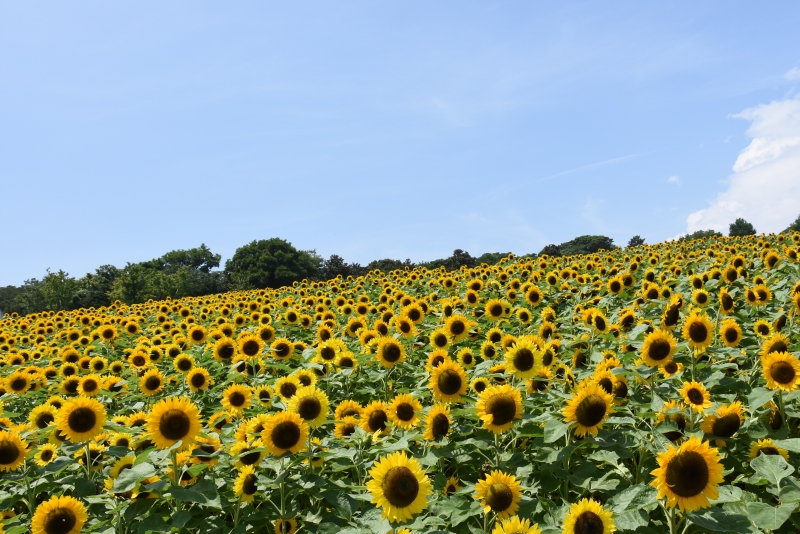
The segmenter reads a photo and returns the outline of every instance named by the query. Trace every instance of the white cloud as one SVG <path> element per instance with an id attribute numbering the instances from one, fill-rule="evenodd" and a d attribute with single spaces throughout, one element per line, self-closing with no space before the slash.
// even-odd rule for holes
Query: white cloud
<path id="1" fill-rule="evenodd" d="M 786 72 L 784 76 L 786 80 L 796 80 L 800 79 L 800 68 L 795 67 L 790 70 Z"/>
<path id="2" fill-rule="evenodd" d="M 740 216 L 754 225 L 758 232 L 780 232 L 790 225 L 800 212 L 800 97 L 769 103 L 746 109 L 733 117 L 752 121 L 746 135 L 753 140 L 740 153 L 733 166 L 734 173 L 728 178 L 729 188 L 718 195 L 708 208 L 690 214 L 687 219 L 687 232 L 708 229 L 713 229 L 727 234 L 729 224 Z"/>
<path id="3" fill-rule="evenodd" d="M 679 185 L 682 183 L 681 182 L 680 178 L 676 175 L 671 175 L 667 180 L 668 183 L 674 183 Z"/>

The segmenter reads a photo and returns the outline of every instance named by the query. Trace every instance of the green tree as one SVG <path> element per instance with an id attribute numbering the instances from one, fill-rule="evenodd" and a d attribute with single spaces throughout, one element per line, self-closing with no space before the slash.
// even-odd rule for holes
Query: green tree
<path id="1" fill-rule="evenodd" d="M 61 269 L 57 272 L 53 272 L 47 269 L 47 273 L 41 283 L 41 292 L 44 302 L 45 309 L 54 310 L 68 310 L 73 308 L 73 302 L 78 292 L 80 287 L 77 280 Z"/>
<path id="2" fill-rule="evenodd" d="M 627 245 L 627 249 L 628 248 L 639 246 L 644 244 L 645 240 L 640 236 L 638 235 L 634 235 L 629 241 Z"/>
<path id="3" fill-rule="evenodd" d="M 9 314 L 14 312 L 21 313 L 21 307 L 17 300 L 22 295 L 22 288 L 17 286 L 9 285 L 10 286 L 0 287 L 0 313 L 5 314 Z"/>
<path id="4" fill-rule="evenodd" d="M 731 223 L 729 227 L 729 236 L 733 237 L 736 236 L 756 235 L 756 230 L 753 225 L 749 222 L 742 218 L 737 218 L 734 223 Z"/>
<path id="5" fill-rule="evenodd" d="M 494 265 L 498 263 L 502 259 L 508 256 L 510 252 L 505 253 L 495 252 L 488 252 L 490 253 L 485 253 L 475 259 L 476 266 L 485 263 L 488 265 Z"/>
<path id="6" fill-rule="evenodd" d="M 787 232 L 791 231 L 795 231 L 800 232 L 800 215 L 798 215 L 797 219 L 785 230 Z"/>
<path id="7" fill-rule="evenodd" d="M 690 241 L 703 238 L 710 237 L 720 237 L 723 235 L 721 233 L 713 230 L 698 230 L 690 234 L 685 235 L 679 238 L 678 241 Z"/>
<path id="8" fill-rule="evenodd" d="M 112 289 L 114 283 L 120 272 L 118 268 L 112 265 L 104 265 L 97 268 L 94 273 L 88 273 L 78 281 L 79 289 L 75 298 L 75 307 L 82 308 L 97 307 L 108 306 L 111 302 L 109 295 Z"/>
<path id="9" fill-rule="evenodd" d="M 254 241 L 237 249 L 231 259 L 226 262 L 225 268 L 231 288 L 240 289 L 247 289 L 284 286 L 305 278 L 313 278 L 319 275 L 322 267 L 322 258 L 317 255 L 315 251 L 304 251 L 298 250 L 288 242 L 279 238 Z"/>
<path id="10" fill-rule="evenodd" d="M 403 270 L 406 266 L 411 267 L 415 266 L 408 258 L 405 261 L 390 259 L 374 260 L 367 264 L 365 268 L 368 272 L 376 269 L 385 273 L 398 269 Z"/>
<path id="11" fill-rule="evenodd" d="M 559 246 L 555 244 L 547 244 L 539 253 L 539 255 L 546 255 L 553 257 L 563 256 L 561 250 Z"/>
<path id="12" fill-rule="evenodd" d="M 612 250 L 618 248 L 613 243 L 613 239 L 605 236 L 597 235 L 585 235 L 577 237 L 570 241 L 560 244 L 559 248 L 562 254 L 566 256 L 573 255 L 594 253 L 600 250 Z"/>

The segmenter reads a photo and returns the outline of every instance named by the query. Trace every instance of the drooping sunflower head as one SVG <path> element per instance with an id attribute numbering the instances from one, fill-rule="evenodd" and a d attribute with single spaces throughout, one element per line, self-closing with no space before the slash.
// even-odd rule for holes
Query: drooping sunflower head
<path id="1" fill-rule="evenodd" d="M 739 429 L 744 419 L 743 413 L 744 411 L 741 402 L 737 401 L 727 405 L 723 404 L 713 413 L 706 416 L 701 426 L 704 433 L 725 438 L 731 438 Z"/>
<path id="2" fill-rule="evenodd" d="M 761 360 L 763 376 L 767 382 L 767 387 L 771 389 L 780 389 L 787 392 L 791 392 L 797 389 L 800 384 L 800 362 L 797 357 L 790 353 L 786 352 L 774 352 L 769 354 Z"/>
<path id="3" fill-rule="evenodd" d="M 613 394 L 606 391 L 599 383 L 591 382 L 584 387 L 580 388 L 562 411 L 565 421 L 575 428 L 575 435 L 581 437 L 588 433 L 596 436 L 603 422 L 613 410 Z"/>
<path id="4" fill-rule="evenodd" d="M 431 483 L 415 458 L 408 458 L 404 452 L 397 452 L 378 459 L 369 473 L 371 478 L 367 483 L 367 487 L 372 497 L 372 502 L 382 509 L 382 517 L 393 523 L 407 521 L 420 512 L 427 506 L 427 498 L 431 491 Z"/>
<path id="5" fill-rule="evenodd" d="M 521 486 L 518 480 L 512 475 L 507 474 L 500 471 L 491 471 L 486 478 L 479 480 L 475 487 L 476 492 L 473 498 L 478 499 L 486 515 L 493 511 L 499 519 L 505 519 L 510 517 L 516 513 L 521 497 Z"/>
<path id="6" fill-rule="evenodd" d="M 500 434 L 512 428 L 514 420 L 521 419 L 523 411 L 520 391 L 508 384 L 489 386 L 480 394 L 476 407 L 476 414 L 482 420 L 483 428 L 489 429 L 496 434 Z"/>
<path id="7" fill-rule="evenodd" d="M 656 477 L 651 483 L 658 491 L 658 498 L 666 497 L 667 506 L 671 508 L 679 506 L 682 511 L 692 511 L 711 506 L 709 499 L 717 499 L 719 495 L 716 488 L 723 480 L 722 473 L 723 469 L 717 449 L 709 447 L 708 443 L 700 441 L 695 435 L 676 448 L 670 445 L 667 451 L 660 454 L 657 459 L 659 467 L 650 473 Z"/>
<path id="8" fill-rule="evenodd" d="M 435 399 L 439 401 L 448 402 L 458 402 L 461 398 L 461 396 L 466 394 L 468 385 L 468 379 L 464 370 L 461 366 L 451 361 L 447 361 L 432 369 L 429 385 Z"/>
<path id="9" fill-rule="evenodd" d="M 612 517 L 612 513 L 597 502 L 592 499 L 582 499 L 576 503 L 572 504 L 564 519 L 563 529 L 563 533 L 568 534 L 610 534 L 616 531 L 616 527 Z"/>
<path id="10" fill-rule="evenodd" d="M 171 397 L 162 400 L 155 404 L 147 417 L 146 427 L 150 438 L 158 449 L 167 449 L 181 440 L 180 450 L 184 450 L 192 446 L 202 427 L 199 409 L 191 400 L 185 397 Z"/>

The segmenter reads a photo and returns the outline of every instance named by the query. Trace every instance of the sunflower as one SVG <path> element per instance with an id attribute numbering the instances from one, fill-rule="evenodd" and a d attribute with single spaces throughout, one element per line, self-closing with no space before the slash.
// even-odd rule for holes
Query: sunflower
<path id="1" fill-rule="evenodd" d="M 670 332 L 658 329 L 653 331 L 646 337 L 641 350 L 641 357 L 645 364 L 651 367 L 656 367 L 661 366 L 670 361 L 675 352 L 677 341 Z"/>
<path id="2" fill-rule="evenodd" d="M 234 460 L 234 466 L 238 469 L 242 469 L 247 466 L 258 466 L 264 458 L 266 454 L 264 450 L 265 446 L 261 439 L 256 440 L 251 442 L 237 441 L 230 449 L 229 454 Z"/>
<path id="3" fill-rule="evenodd" d="M 376 357 L 379 363 L 386 368 L 391 368 L 397 363 L 405 361 L 406 357 L 406 352 L 402 343 L 391 337 L 383 337 L 378 340 L 376 353 Z"/>
<path id="4" fill-rule="evenodd" d="M 212 353 L 214 359 L 220 362 L 231 362 L 237 353 L 237 346 L 234 340 L 228 337 L 222 337 L 215 342 Z"/>
<path id="5" fill-rule="evenodd" d="M 353 371 L 358 370 L 358 361 L 353 352 L 349 351 L 345 351 L 338 353 L 335 363 L 340 369 L 349 369 Z"/>
<path id="6" fill-rule="evenodd" d="M 572 504 L 564 519 L 562 534 L 610 534 L 616 531 L 616 527 L 612 518 L 612 513 L 606 509 L 599 503 L 592 499 L 582 499 L 576 503 Z"/>
<path id="7" fill-rule="evenodd" d="M 24 462 L 27 454 L 27 446 L 26 442 L 22 440 L 17 432 L 12 432 L 4 430 L 0 432 L 0 471 L 9 471 L 14 470 L 21 466 Z"/>
<path id="8" fill-rule="evenodd" d="M 778 455 L 783 456 L 786 461 L 789 462 L 789 455 L 787 450 L 777 446 L 771 439 L 762 439 L 753 443 L 750 448 L 750 460 L 755 459 L 759 454 L 770 455 Z"/>
<path id="9" fill-rule="evenodd" d="M 471 348 L 464 347 L 457 352 L 456 359 L 461 366 L 466 369 L 470 369 L 474 367 L 477 362 Z"/>
<path id="10" fill-rule="evenodd" d="M 711 398 L 710 394 L 702 383 L 693 381 L 691 382 L 684 382 L 682 387 L 679 391 L 685 402 L 697 413 L 702 413 L 711 406 Z"/>
<path id="11" fill-rule="evenodd" d="M 666 402 L 663 407 L 656 415 L 656 425 L 668 421 L 673 421 L 679 430 L 673 431 L 668 431 L 662 433 L 668 439 L 675 442 L 682 438 L 686 423 L 685 410 L 686 406 L 682 403 L 678 401 L 671 400 Z"/>
<path id="12" fill-rule="evenodd" d="M 489 380 L 484 377 L 478 377 L 473 379 L 470 386 L 475 393 L 480 395 L 484 391 L 489 387 Z"/>
<path id="13" fill-rule="evenodd" d="M 428 385 L 437 401 L 448 402 L 456 402 L 460 401 L 462 395 L 466 394 L 468 386 L 468 379 L 464 370 L 461 366 L 452 361 L 448 361 L 432 369 L 431 373 L 431 377 Z"/>
<path id="14" fill-rule="evenodd" d="M 358 418 L 351 416 L 345 416 L 337 421 L 334 430 L 334 436 L 340 439 L 344 439 L 353 434 L 359 425 Z"/>
<path id="15" fill-rule="evenodd" d="M 146 428 L 153 443 L 159 449 L 169 448 L 179 441 L 182 441 L 179 451 L 190 447 L 201 430 L 201 422 L 199 410 L 191 400 L 185 397 L 171 397 L 159 401 L 152 408 L 147 418 Z"/>
<path id="16" fill-rule="evenodd" d="M 251 390 L 248 386 L 240 384 L 232 384 L 222 393 L 222 403 L 226 410 L 233 414 L 240 414 L 246 409 L 250 407 L 252 400 L 252 394 Z"/>
<path id="17" fill-rule="evenodd" d="M 154 396 L 158 394 L 162 391 L 164 384 L 164 377 L 158 369 L 153 368 L 146 372 L 139 380 L 138 386 L 140 391 L 147 396 Z"/>
<path id="18" fill-rule="evenodd" d="M 725 346 L 733 348 L 738 346 L 742 338 L 742 330 L 734 318 L 726 318 L 721 324 L 719 334 L 720 339 Z"/>
<path id="19" fill-rule="evenodd" d="M 298 413 L 288 411 L 275 414 L 269 418 L 262 433 L 262 441 L 267 449 L 275 456 L 280 456 L 287 452 L 296 453 L 305 450 L 308 433 L 308 425 Z"/>
<path id="20" fill-rule="evenodd" d="M 683 364 L 670 360 L 661 367 L 660 370 L 661 374 L 666 378 L 670 378 L 680 373 L 683 369 Z"/>
<path id="21" fill-rule="evenodd" d="M 754 332 L 758 337 L 762 339 L 766 339 L 770 337 L 773 333 L 773 325 L 768 321 L 764 319 L 760 319 L 754 322 L 753 328 Z"/>
<path id="22" fill-rule="evenodd" d="M 409 430 L 419 425 L 420 419 L 418 413 L 423 409 L 418 400 L 414 399 L 412 395 L 407 393 L 395 396 L 389 405 L 388 410 L 390 418 L 394 426 Z"/>
<path id="23" fill-rule="evenodd" d="M 173 365 L 176 371 L 182 374 L 186 374 L 190 371 L 195 367 L 195 361 L 194 357 L 189 354 L 179 354 L 173 361 Z"/>
<path id="24" fill-rule="evenodd" d="M 696 436 L 692 436 L 677 448 L 670 445 L 667 451 L 659 454 L 657 460 L 659 467 L 650 473 L 656 477 L 650 484 L 658 489 L 658 498 L 666 497 L 667 506 L 673 508 L 678 505 L 682 511 L 692 511 L 711 506 L 709 499 L 713 500 L 718 498 L 717 485 L 723 482 L 723 469 L 717 449 L 712 448 L 705 442 L 701 442 Z"/>
<path id="25" fill-rule="evenodd" d="M 434 441 L 447 435 L 451 425 L 449 409 L 446 405 L 434 405 L 429 411 L 425 420 L 425 425 L 426 429 L 422 439 L 430 441 Z"/>
<path id="26" fill-rule="evenodd" d="M 249 332 L 244 332 L 238 336 L 237 341 L 238 352 L 248 357 L 254 357 L 260 355 L 262 352 L 264 347 L 264 343 L 261 338 Z"/>
<path id="27" fill-rule="evenodd" d="M 355 401 L 348 399 L 341 402 L 337 407 L 335 411 L 335 420 L 342 420 L 344 417 L 351 416 L 358 418 L 362 415 L 363 409 L 361 405 Z"/>
<path id="28" fill-rule="evenodd" d="M 693 349 L 704 349 L 710 345 L 713 340 L 713 336 L 714 328 L 711 322 L 706 315 L 698 313 L 692 313 L 685 321 L 682 330 L 682 337 L 687 340 L 689 345 Z"/>
<path id="29" fill-rule="evenodd" d="M 773 336 L 766 340 L 762 346 L 761 354 L 762 358 L 767 356 L 772 353 L 781 352 L 788 352 L 790 340 L 786 335 L 779 333 L 773 334 Z"/>
<path id="30" fill-rule="evenodd" d="M 275 381 L 273 388 L 276 393 L 285 404 L 296 394 L 297 390 L 303 387 L 301 383 L 297 377 L 291 375 L 282 377 Z"/>
<path id="31" fill-rule="evenodd" d="M 590 383 L 579 390 L 572 398 L 562 412 L 567 423 L 572 422 L 571 427 L 575 428 L 575 435 L 581 437 L 588 433 L 596 436 L 605 419 L 613 410 L 613 394 L 604 390 L 598 383 Z"/>
<path id="32" fill-rule="evenodd" d="M 134 467 L 136 458 L 134 455 L 130 455 L 120 458 L 114 463 L 109 472 L 109 476 L 114 479 L 118 478 L 121 472 L 127 469 Z"/>
<path id="33" fill-rule="evenodd" d="M 767 382 L 767 387 L 771 389 L 780 389 L 787 392 L 791 392 L 798 388 L 798 384 L 800 384 L 800 362 L 797 357 L 787 352 L 774 352 L 769 354 L 761 359 L 762 368 L 764 377 Z"/>
<path id="34" fill-rule="evenodd" d="M 31 411 L 28 417 L 29 422 L 34 428 L 42 429 L 46 428 L 52 424 L 54 424 L 55 418 L 57 414 L 57 409 L 49 404 L 45 404 L 38 406 Z"/>
<path id="35" fill-rule="evenodd" d="M 479 500 L 485 514 L 489 514 L 492 510 L 495 512 L 498 519 L 505 519 L 514 515 L 518 508 L 518 504 L 521 499 L 521 486 L 518 480 L 514 476 L 495 470 L 490 473 L 486 478 L 478 481 L 475 487 L 475 493 L 474 498 Z"/>
<path id="36" fill-rule="evenodd" d="M 284 519 L 280 518 L 275 520 L 274 527 L 274 534 L 295 534 L 297 530 L 298 524 L 297 520 L 293 519 Z"/>
<path id="37" fill-rule="evenodd" d="M 521 519 L 516 516 L 495 523 L 492 534 L 541 534 L 541 530 L 538 526 L 538 524 L 531 524 L 530 520 L 526 519 Z"/>
<path id="38" fill-rule="evenodd" d="M 253 501 L 257 491 L 258 479 L 254 467 L 251 465 L 240 470 L 234 484 L 234 491 L 236 496 L 240 498 L 241 501 L 249 503 Z"/>
<path id="39" fill-rule="evenodd" d="M 192 392 L 196 393 L 202 390 L 206 390 L 209 386 L 214 384 L 214 381 L 207 370 L 201 367 L 195 367 L 186 374 L 186 384 Z"/>
<path id="40" fill-rule="evenodd" d="M 58 448 L 52 444 L 48 443 L 40 446 L 36 451 L 34 457 L 34 461 L 38 466 L 43 467 L 55 460 L 58 454 Z"/>
<path id="41" fill-rule="evenodd" d="M 38 506 L 31 521 L 31 528 L 32 534 L 76 534 L 81 531 L 88 518 L 85 506 L 72 496 L 61 496 L 59 497 L 52 497 Z"/>
<path id="42" fill-rule="evenodd" d="M 266 385 L 259 385 L 254 390 L 254 396 L 262 406 L 266 407 L 270 407 L 272 403 L 272 398 L 274 394 L 270 386 Z"/>
<path id="43" fill-rule="evenodd" d="M 480 394 L 476 406 L 476 413 L 483 423 L 483 428 L 491 430 L 494 434 L 500 434 L 512 428 L 514 419 L 521 419 L 523 410 L 520 391 L 507 384 L 490 386 Z"/>
<path id="44" fill-rule="evenodd" d="M 484 308 L 484 314 L 489 318 L 494 321 L 500 320 L 506 316 L 506 309 L 511 307 L 507 303 L 501 300 L 497 299 L 490 299 L 486 304 Z"/>
<path id="45" fill-rule="evenodd" d="M 427 505 L 427 498 L 432 490 L 430 481 L 416 459 L 407 457 L 404 452 L 397 452 L 378 459 L 369 473 L 371 479 L 367 483 L 367 487 L 372 497 L 371 502 L 375 504 L 382 509 L 382 517 L 393 523 L 411 520 L 415 514 L 420 513 Z"/>
<path id="46" fill-rule="evenodd" d="M 459 342 L 469 335 L 469 330 L 473 324 L 467 318 L 462 315 L 456 315 L 454 314 L 448 318 L 444 326 L 445 329 L 454 342 Z"/>
<path id="47" fill-rule="evenodd" d="M 297 390 L 296 394 L 290 399 L 286 410 L 293 412 L 298 413 L 304 421 L 308 423 L 311 428 L 320 426 L 326 419 L 329 413 L 329 401 L 327 395 L 313 386 L 306 386 Z"/>
<path id="48" fill-rule="evenodd" d="M 205 342 L 207 338 L 207 333 L 205 328 L 200 325 L 196 324 L 189 328 L 187 334 L 187 338 L 190 343 L 195 345 L 199 345 Z"/>
<path id="49" fill-rule="evenodd" d="M 389 420 L 389 412 L 386 403 L 379 401 L 373 401 L 363 409 L 361 417 L 361 425 L 364 430 L 371 434 L 378 432 L 385 432 L 388 426 Z"/>
<path id="50" fill-rule="evenodd" d="M 520 338 L 505 355 L 505 368 L 507 373 L 514 374 L 516 378 L 524 380 L 535 376 L 542 364 L 542 355 L 538 345 L 526 338 Z"/>
<path id="51" fill-rule="evenodd" d="M 89 440 L 102 433 L 106 418 L 106 411 L 103 405 L 94 398 L 78 397 L 65 402 L 64 406 L 59 410 L 56 419 L 57 429 L 72 442 L 81 442 Z"/>
<path id="52" fill-rule="evenodd" d="M 31 380 L 28 374 L 21 371 L 16 371 L 7 376 L 5 382 L 5 386 L 8 393 L 22 395 L 26 393 L 31 388 Z"/>
<path id="53" fill-rule="evenodd" d="M 744 420 L 743 413 L 743 408 L 741 402 L 737 401 L 727 405 L 723 404 L 713 413 L 705 416 L 701 428 L 704 433 L 725 438 L 731 438 L 739 429 Z M 717 441 L 717 445 L 720 445 L 720 441 Z"/>

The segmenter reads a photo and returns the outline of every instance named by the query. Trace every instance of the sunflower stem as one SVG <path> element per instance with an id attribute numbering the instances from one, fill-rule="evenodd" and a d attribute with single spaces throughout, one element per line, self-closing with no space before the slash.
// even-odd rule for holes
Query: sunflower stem
<path id="1" fill-rule="evenodd" d="M 237 508 L 235 513 L 234 522 L 234 528 L 235 530 L 238 526 L 240 518 L 241 508 L 241 498 L 239 498 L 237 502 Z"/>
<path id="2" fill-rule="evenodd" d="M 500 458 L 501 456 L 499 442 L 499 436 L 498 434 L 494 434 L 495 450 L 495 466 L 498 470 L 500 467 Z"/>
<path id="3" fill-rule="evenodd" d="M 781 419 L 781 427 L 786 426 L 791 434 L 791 427 L 787 423 L 785 413 L 785 408 L 783 396 L 783 391 L 779 389 L 778 392 L 778 406 Z"/>
<path id="4" fill-rule="evenodd" d="M 313 460 L 312 441 L 312 431 L 309 427 L 308 438 L 307 437 L 308 442 L 308 458 L 309 466 L 308 468 L 310 473 L 314 472 Z"/>
<path id="5" fill-rule="evenodd" d="M 89 441 L 86 441 L 84 448 L 85 460 L 86 474 L 87 478 L 91 483 L 92 479 L 91 468 L 91 463 L 90 446 Z"/>

